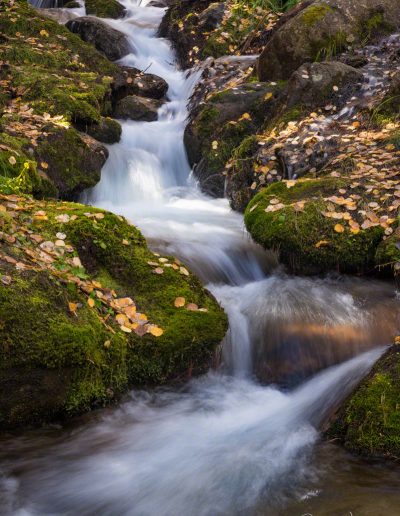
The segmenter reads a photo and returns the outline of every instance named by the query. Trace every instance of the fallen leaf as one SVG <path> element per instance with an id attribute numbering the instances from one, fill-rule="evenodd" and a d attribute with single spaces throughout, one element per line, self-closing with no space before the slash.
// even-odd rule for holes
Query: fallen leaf
<path id="1" fill-rule="evenodd" d="M 174 302 L 174 306 L 177 308 L 179 308 L 185 306 L 185 302 L 186 302 L 184 297 L 177 297 Z"/>
<path id="2" fill-rule="evenodd" d="M 334 227 L 335 232 L 339 233 L 343 233 L 345 230 L 344 226 L 340 224 L 336 224 Z"/>

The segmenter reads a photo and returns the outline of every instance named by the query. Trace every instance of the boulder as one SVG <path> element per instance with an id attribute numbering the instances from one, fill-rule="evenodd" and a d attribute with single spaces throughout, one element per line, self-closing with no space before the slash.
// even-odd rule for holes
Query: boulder
<path id="1" fill-rule="evenodd" d="M 102 117 L 99 123 L 90 125 L 86 129 L 86 133 L 90 135 L 94 139 L 107 144 L 113 144 L 119 142 L 121 137 L 122 129 L 120 124 L 116 120 L 106 117 Z"/>
<path id="2" fill-rule="evenodd" d="M 162 103 L 161 101 L 153 99 L 148 99 L 134 95 L 129 95 L 116 103 L 115 109 L 113 114 L 115 118 L 124 119 L 129 119 L 137 121 L 147 121 L 149 122 L 157 120 L 158 116 L 158 110 Z"/>
<path id="3" fill-rule="evenodd" d="M 361 3 L 356 0 L 318 0 L 295 13 L 294 17 L 288 17 L 286 22 L 275 31 L 266 45 L 258 61 L 258 75 L 261 81 L 288 79 L 302 64 L 331 57 L 338 54 L 347 47 L 364 44 L 377 34 L 387 33 L 395 30 L 400 23 L 400 3 L 396 0 L 365 0 Z"/>
<path id="4" fill-rule="evenodd" d="M 334 101 L 336 105 L 341 104 L 360 87 L 364 79 L 362 72 L 359 71 L 352 67 L 337 61 L 330 61 L 321 63 L 308 63 L 301 66 L 290 78 L 288 85 L 287 107 L 290 108 L 296 105 L 300 105 L 310 107 L 319 107 L 329 100 Z"/>
<path id="5" fill-rule="evenodd" d="M 136 95 L 156 99 L 160 99 L 164 98 L 168 90 L 168 83 L 163 79 L 153 74 L 142 73 L 139 69 L 120 66 L 120 72 L 116 75 L 114 83 L 112 85 L 114 102 L 115 102 L 129 95 Z"/>
<path id="6" fill-rule="evenodd" d="M 88 135 L 77 131 L 72 128 L 67 129 L 51 127 L 35 149 L 35 157 L 49 179 L 55 186 L 59 198 L 69 200 L 74 199 L 87 188 L 95 186 L 100 179 L 101 170 L 108 156 L 108 151 L 106 147 Z M 43 163 L 46 163 L 45 169 Z"/>
<path id="7" fill-rule="evenodd" d="M 274 112 L 279 108 L 282 91 L 281 85 L 270 85 L 262 83 L 245 83 L 240 86 L 222 91 L 211 96 L 205 104 L 200 104 L 191 115 L 191 120 L 185 130 L 184 139 L 189 162 L 194 169 L 194 173 L 200 184 L 202 190 L 212 196 L 223 197 L 225 189 L 225 165 L 231 157 L 233 152 L 249 135 L 254 134 L 266 118 L 272 117 Z"/>
<path id="8" fill-rule="evenodd" d="M 61 420 L 114 401 L 131 386 L 156 385 L 206 372 L 211 365 L 217 348 L 227 330 L 227 318 L 214 298 L 193 274 L 183 275 L 170 266 L 176 262 L 173 257 L 165 257 L 162 264 L 148 248 L 139 230 L 119 216 L 85 205 L 34 200 L 20 197 L 18 203 L 23 211 L 14 212 L 16 198 L 2 197 L 2 210 L 13 212 L 13 231 L 23 230 L 26 238 L 2 244 L 10 261 L 0 260 L 0 373 L 0 430 L 20 428 Z M 173 307 L 177 295 L 198 306 L 199 310 Z M 22 254 L 24 263 L 33 264 L 27 268 L 15 267 L 10 260 L 21 261 Z M 148 265 L 156 260 L 164 274 L 154 274 L 155 266 Z M 1 231 L 9 231 L 10 225 L 4 215 Z M 95 284 L 96 298 L 90 295 Z"/>
<path id="9" fill-rule="evenodd" d="M 79 35 L 83 41 L 87 42 L 95 46 L 98 51 L 102 52 L 105 56 L 111 60 L 116 60 L 120 59 L 131 52 L 130 44 L 124 34 L 112 28 L 104 22 L 93 17 L 81 17 L 67 22 L 66 26 L 70 31 Z"/>
<path id="10" fill-rule="evenodd" d="M 382 249 L 381 246 L 385 244 L 385 229 L 379 224 L 360 224 L 355 232 L 340 214 L 340 220 L 330 216 L 331 201 L 339 191 L 348 188 L 352 179 L 326 177 L 318 179 L 298 179 L 293 186 L 285 182 L 276 182 L 261 190 L 251 201 L 245 210 L 245 224 L 253 239 L 267 249 L 278 251 L 281 262 L 293 273 L 303 275 L 325 273 L 333 270 L 343 273 L 364 273 L 388 264 L 389 249 Z M 360 207 L 367 205 L 373 197 L 365 193 L 357 202 Z M 349 213 L 345 217 L 352 219 Z M 356 221 L 352 220 L 353 228 Z"/>
<path id="11" fill-rule="evenodd" d="M 397 459 L 400 455 L 400 409 L 399 405 L 400 393 L 400 346 L 396 344 L 388 349 L 375 365 L 371 371 L 344 403 L 336 415 L 327 433 L 329 438 L 338 438 L 348 450 L 370 457 L 381 458 Z"/>
<path id="12" fill-rule="evenodd" d="M 116 19 L 125 16 L 126 11 L 125 7 L 121 3 L 116 0 L 85 0 L 86 13 L 89 15 L 92 15 L 103 18 L 112 18 Z"/>
<path id="13" fill-rule="evenodd" d="M 198 25 L 201 31 L 211 31 L 215 29 L 219 26 L 222 21 L 224 15 L 225 7 L 225 2 L 214 2 L 208 6 L 205 10 L 200 13 L 198 20 Z"/>

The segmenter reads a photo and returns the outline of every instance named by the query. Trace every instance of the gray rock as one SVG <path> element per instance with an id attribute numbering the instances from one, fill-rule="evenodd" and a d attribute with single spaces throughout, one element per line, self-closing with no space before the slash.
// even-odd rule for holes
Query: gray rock
<path id="1" fill-rule="evenodd" d="M 395 31 L 400 24 L 400 2 L 396 0 L 336 0 L 317 0 L 298 12 L 295 16 L 291 17 L 274 32 L 260 56 L 258 63 L 258 73 L 260 80 L 265 81 L 288 79 L 294 71 L 307 62 L 311 62 L 336 55 L 349 46 L 360 46 L 371 39 L 374 35 Z"/>
<path id="2" fill-rule="evenodd" d="M 129 119 L 137 121 L 147 121 L 149 122 L 157 120 L 157 112 L 162 103 L 161 101 L 153 99 L 148 99 L 134 95 L 130 95 L 117 102 L 114 112 L 114 118 Z"/>
<path id="3" fill-rule="evenodd" d="M 161 99 L 165 97 L 168 89 L 168 83 L 163 79 L 153 74 L 142 73 L 139 69 L 120 66 L 120 72 L 112 85 L 113 91 L 113 98 L 115 102 L 129 95 L 136 95 L 156 99 Z"/>
<path id="4" fill-rule="evenodd" d="M 104 22 L 93 17 L 81 17 L 70 21 L 65 25 L 70 31 L 79 35 L 83 41 L 87 42 L 93 45 L 108 58 L 111 60 L 118 60 L 131 52 L 130 44 L 124 34 L 112 28 Z"/>
<path id="5" fill-rule="evenodd" d="M 343 103 L 345 99 L 357 89 L 359 88 L 363 80 L 363 74 L 354 68 L 343 63 L 335 61 L 307 64 L 302 65 L 292 76 L 289 81 L 287 91 L 288 91 L 287 104 L 289 108 L 299 104 L 310 107 L 319 106 L 324 102 L 330 100 L 334 100 L 336 104 Z"/>

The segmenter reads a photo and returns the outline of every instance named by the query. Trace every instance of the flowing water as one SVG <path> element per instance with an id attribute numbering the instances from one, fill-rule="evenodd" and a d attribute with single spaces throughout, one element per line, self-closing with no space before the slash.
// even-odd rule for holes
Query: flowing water
<path id="1" fill-rule="evenodd" d="M 150 123 L 124 122 L 121 143 L 109 147 L 110 156 L 103 170 L 101 181 L 83 200 L 124 215 L 141 228 L 153 249 L 181 257 L 201 277 L 229 314 L 230 329 L 224 341 L 222 367 L 180 388 L 165 388 L 152 391 L 133 391 L 119 407 L 96 412 L 61 428 L 51 427 L 0 441 L 0 515 L 110 515 L 149 516 L 290 515 L 313 514 L 396 515 L 400 506 L 400 483 L 397 466 L 366 463 L 319 439 L 319 430 L 331 412 L 375 362 L 399 327 L 399 304 L 392 284 L 333 276 L 323 279 L 287 277 L 276 265 L 276 258 L 252 243 L 244 229 L 241 215 L 231 211 L 226 200 L 209 198 L 199 192 L 191 175 L 183 145 L 183 132 L 187 116 L 186 103 L 201 72 L 189 74 L 177 70 L 169 43 L 155 37 L 164 10 L 131 0 L 126 0 L 127 16 L 122 20 L 106 22 L 128 35 L 133 51 L 120 62 L 164 77 L 169 83 L 168 102 L 160 108 L 158 120 Z"/>

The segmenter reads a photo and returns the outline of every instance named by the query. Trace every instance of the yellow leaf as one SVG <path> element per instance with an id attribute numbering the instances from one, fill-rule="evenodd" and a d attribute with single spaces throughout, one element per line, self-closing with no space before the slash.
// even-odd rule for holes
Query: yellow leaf
<path id="1" fill-rule="evenodd" d="M 40 164 L 42 168 L 47 169 L 48 169 L 48 164 L 45 162 L 41 162 Z"/>
<path id="2" fill-rule="evenodd" d="M 335 232 L 339 233 L 343 233 L 345 229 L 344 229 L 343 225 L 339 224 L 336 224 L 334 227 Z"/>
<path id="3" fill-rule="evenodd" d="M 185 298 L 183 297 L 177 297 L 174 302 L 174 306 L 178 308 L 183 307 L 185 304 Z"/>
<path id="4" fill-rule="evenodd" d="M 70 312 L 75 313 L 76 313 L 77 307 L 78 307 L 77 303 L 69 302 L 68 304 Z"/>
<path id="5" fill-rule="evenodd" d="M 250 114 L 246 112 L 247 113 L 245 113 L 241 116 L 240 120 L 251 120 L 251 118 Z"/>
<path id="6" fill-rule="evenodd" d="M 87 303 L 89 306 L 89 307 L 93 308 L 95 304 L 95 303 L 94 299 L 89 297 L 87 301 Z"/>
<path id="7" fill-rule="evenodd" d="M 150 326 L 148 330 L 148 332 L 154 336 L 158 337 L 162 335 L 163 335 L 164 332 L 163 329 L 157 326 Z"/>
<path id="8" fill-rule="evenodd" d="M 218 141 L 214 140 L 212 143 L 212 149 L 217 150 L 218 148 Z"/>
<path id="9" fill-rule="evenodd" d="M 41 37 L 42 36 L 49 37 L 49 33 L 45 30 L 43 28 L 40 32 Z"/>
<path id="10" fill-rule="evenodd" d="M 321 248 L 319 247 L 325 246 L 329 244 L 329 241 L 326 240 L 322 240 L 320 241 L 316 244 L 315 245 L 316 248 Z"/>
<path id="11" fill-rule="evenodd" d="M 290 188 L 296 185 L 296 180 L 289 180 L 285 182 L 287 183 L 286 184 L 287 188 Z"/>
<path id="12" fill-rule="evenodd" d="M 268 92 L 264 97 L 265 102 L 266 101 L 272 98 L 273 97 L 273 93 L 272 92 Z"/>

